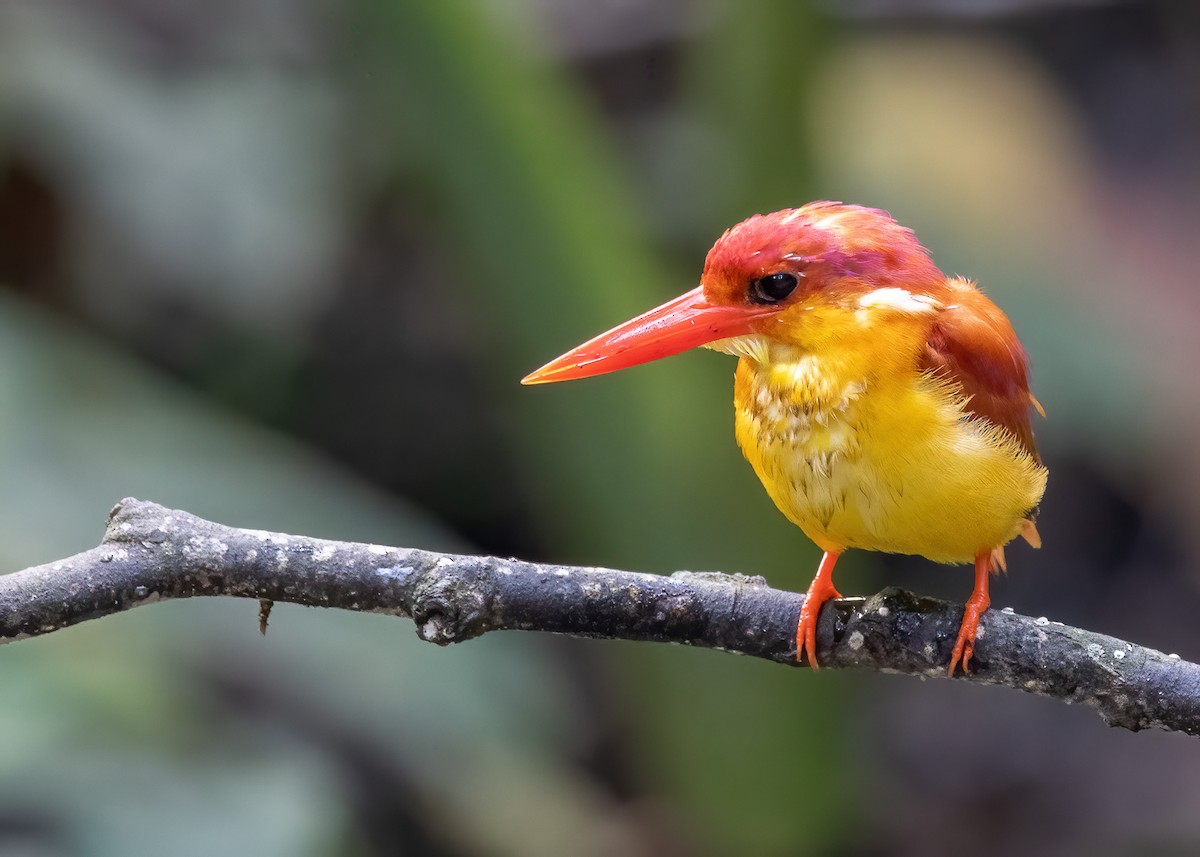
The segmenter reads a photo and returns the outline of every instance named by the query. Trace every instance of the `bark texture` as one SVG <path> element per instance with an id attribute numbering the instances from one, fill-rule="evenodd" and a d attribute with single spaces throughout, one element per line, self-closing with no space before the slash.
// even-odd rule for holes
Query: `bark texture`
<path id="1" fill-rule="evenodd" d="M 796 668 L 794 631 L 804 595 L 769 588 L 760 577 L 679 571 L 669 577 L 598 568 L 570 567 L 319 539 L 229 527 L 148 502 L 126 498 L 112 510 L 104 539 L 97 549 L 0 577 L 0 642 L 19 640 L 165 599 L 210 596 L 250 598 L 260 603 L 259 624 L 265 630 L 271 601 L 412 617 L 420 638 L 443 646 L 498 630 L 546 631 L 586 637 L 681 643 L 758 657 Z M 1151 649 L 1056 622 L 992 610 L 982 620 L 970 675 L 955 680 L 1000 685 L 1095 708 L 1106 723 L 1135 730 L 1153 727 L 1200 735 L 1200 666 Z M 921 597 L 894 587 L 870 597 L 833 600 L 822 610 L 818 634 L 818 660 L 827 668 L 858 668 L 943 678 L 961 617 L 962 605 Z"/>

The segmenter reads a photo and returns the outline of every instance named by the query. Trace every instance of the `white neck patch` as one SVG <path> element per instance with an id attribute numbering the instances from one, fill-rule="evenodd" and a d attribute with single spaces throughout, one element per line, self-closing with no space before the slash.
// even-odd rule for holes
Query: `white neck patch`
<path id="1" fill-rule="evenodd" d="M 939 302 L 933 298 L 923 295 L 915 295 L 907 290 L 899 287 L 883 287 L 862 295 L 857 302 L 860 308 L 883 307 L 910 313 L 925 313 L 932 312 L 941 307 Z"/>

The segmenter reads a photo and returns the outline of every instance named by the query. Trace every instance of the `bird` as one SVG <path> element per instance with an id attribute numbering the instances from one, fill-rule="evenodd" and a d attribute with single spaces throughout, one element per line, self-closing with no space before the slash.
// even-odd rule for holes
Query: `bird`
<path id="1" fill-rule="evenodd" d="M 576 347 L 522 379 L 523 384 L 541 384 L 605 374 L 704 346 L 739 358 L 734 375 L 735 438 L 773 503 L 824 553 L 801 608 L 796 631 L 796 659 L 818 669 L 816 634 L 821 606 L 840 595 L 833 582 L 834 563 L 849 549 L 922 556 L 939 564 L 974 564 L 974 588 L 966 603 L 946 674 L 969 673 L 981 617 L 990 605 L 989 576 L 1008 569 L 1003 548 L 1018 536 L 1040 548 L 1036 516 L 1049 474 L 1034 444 L 1032 413 L 1046 414 L 1030 390 L 1028 357 L 1005 313 L 970 280 L 942 273 L 914 234 L 881 209 L 818 200 L 796 208 L 754 215 L 725 231 L 708 252 L 698 287 Z"/>

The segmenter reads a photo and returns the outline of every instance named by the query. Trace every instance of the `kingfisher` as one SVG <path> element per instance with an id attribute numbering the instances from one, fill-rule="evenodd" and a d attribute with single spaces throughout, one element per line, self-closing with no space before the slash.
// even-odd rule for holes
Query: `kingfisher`
<path id="1" fill-rule="evenodd" d="M 734 377 L 735 438 L 776 507 L 824 552 L 796 623 L 796 657 L 817 669 L 816 632 L 821 605 L 841 596 L 832 582 L 835 562 L 848 548 L 915 555 L 944 564 L 973 564 L 975 574 L 947 671 L 968 671 L 982 614 L 990 607 L 989 575 L 1006 569 L 1004 546 L 1018 536 L 1040 548 L 1035 518 L 1049 475 L 1035 447 L 1031 412 L 1045 413 L 1030 390 L 1028 358 L 1008 318 L 971 280 L 943 275 L 914 234 L 882 210 L 819 200 L 803 206 L 749 218 L 727 230 L 708 252 L 698 287 L 578 346 L 522 379 L 528 385 L 592 377 L 702 346 L 739 357 Z"/>

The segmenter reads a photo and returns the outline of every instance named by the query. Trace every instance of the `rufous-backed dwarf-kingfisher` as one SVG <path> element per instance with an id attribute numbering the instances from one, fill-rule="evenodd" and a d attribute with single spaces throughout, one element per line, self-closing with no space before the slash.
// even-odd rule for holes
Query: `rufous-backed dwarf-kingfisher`
<path id="1" fill-rule="evenodd" d="M 703 346 L 739 357 L 734 386 L 736 440 L 774 502 L 825 553 L 801 609 L 796 635 L 797 657 L 816 667 L 816 629 L 821 605 L 838 596 L 831 575 L 839 554 L 850 548 L 919 555 L 940 563 L 975 563 L 975 589 L 968 600 L 947 672 L 969 668 L 981 615 L 989 606 L 989 573 L 1005 568 L 1003 546 L 1020 534 L 1036 548 L 1041 542 L 1033 519 L 1048 478 L 1031 431 L 1031 409 L 1042 409 L 1029 390 L 1027 357 L 1006 315 L 969 280 L 943 275 L 911 232 L 880 210 L 823 201 L 748 219 L 726 231 L 709 251 L 698 287 L 575 348 L 522 380 L 529 385 L 600 375 Z"/>

